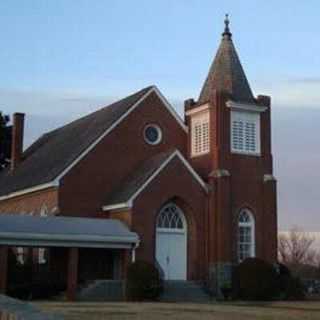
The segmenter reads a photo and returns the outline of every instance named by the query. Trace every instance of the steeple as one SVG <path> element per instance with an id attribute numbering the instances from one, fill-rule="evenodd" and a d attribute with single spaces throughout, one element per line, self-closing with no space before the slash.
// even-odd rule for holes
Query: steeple
<path id="1" fill-rule="evenodd" d="M 225 27 L 222 37 L 221 43 L 214 60 L 211 66 L 206 80 L 201 91 L 198 102 L 200 104 L 210 101 L 214 90 L 223 91 L 228 93 L 231 95 L 231 99 L 238 102 L 254 103 L 254 97 L 247 79 L 238 56 L 232 40 L 232 34 L 229 28 L 229 18 L 227 14 L 224 21 Z"/>

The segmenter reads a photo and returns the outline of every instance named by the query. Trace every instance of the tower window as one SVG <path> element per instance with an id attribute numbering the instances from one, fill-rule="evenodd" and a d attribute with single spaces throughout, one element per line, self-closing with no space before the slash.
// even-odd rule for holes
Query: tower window
<path id="1" fill-rule="evenodd" d="M 260 154 L 260 115 L 257 113 L 242 112 L 236 111 L 231 111 L 231 151 L 235 152 L 258 155 Z"/>
<path id="2" fill-rule="evenodd" d="M 197 156 L 205 154 L 209 152 L 210 150 L 210 146 L 209 125 L 209 112 L 208 112 L 197 114 L 191 117 L 191 152 L 192 156 Z"/>
<path id="3" fill-rule="evenodd" d="M 255 230 L 254 219 L 252 213 L 247 209 L 243 209 L 240 213 L 238 223 L 238 259 L 240 263 L 247 258 L 255 256 Z"/>

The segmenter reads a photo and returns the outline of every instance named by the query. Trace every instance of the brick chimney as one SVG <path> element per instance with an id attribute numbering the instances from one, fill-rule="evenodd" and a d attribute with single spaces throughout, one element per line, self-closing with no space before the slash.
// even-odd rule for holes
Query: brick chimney
<path id="1" fill-rule="evenodd" d="M 23 149 L 24 123 L 24 120 L 25 114 L 23 113 L 14 113 L 13 118 L 12 136 L 11 153 L 11 170 L 14 170 L 19 164 L 21 162 Z"/>

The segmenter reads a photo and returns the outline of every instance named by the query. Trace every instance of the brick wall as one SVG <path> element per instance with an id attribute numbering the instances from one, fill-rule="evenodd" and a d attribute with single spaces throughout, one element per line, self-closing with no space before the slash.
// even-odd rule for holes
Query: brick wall
<path id="1" fill-rule="evenodd" d="M 23 213 L 28 214 L 32 213 L 36 215 L 40 214 L 41 210 L 46 209 L 48 214 L 55 214 L 59 211 L 58 206 L 58 191 L 54 188 L 50 188 L 52 189 L 48 189 L 27 194 L 6 200 L 0 201 L 0 213 Z"/>
<path id="2" fill-rule="evenodd" d="M 159 211 L 164 205 L 170 201 L 175 202 L 183 211 L 187 221 L 187 228 L 188 232 L 187 239 L 187 271 L 188 279 L 203 279 L 206 269 L 207 258 L 206 249 L 206 234 L 205 230 L 207 217 L 206 212 L 207 194 L 201 186 L 176 157 L 168 165 L 160 174 L 139 196 L 135 201 L 132 211 L 132 230 L 138 233 L 141 238 L 141 242 L 140 246 L 137 250 L 137 258 L 153 262 L 155 258 L 156 232 L 156 221 Z"/>
<path id="3" fill-rule="evenodd" d="M 143 161 L 161 152 L 174 148 L 178 148 L 181 152 L 185 154 L 185 150 L 187 134 L 163 105 L 161 101 L 155 93 L 151 93 L 141 104 L 137 109 L 133 112 L 109 134 L 81 161 L 63 178 L 59 192 L 59 200 L 61 211 L 65 214 L 71 214 L 81 216 L 91 216 L 100 215 L 102 206 L 104 205 L 108 194 L 113 191 L 119 186 L 130 173 L 140 166 Z M 162 142 L 158 145 L 154 146 L 147 144 L 144 140 L 143 133 L 145 126 L 150 123 L 158 124 L 162 128 L 163 136 Z"/>

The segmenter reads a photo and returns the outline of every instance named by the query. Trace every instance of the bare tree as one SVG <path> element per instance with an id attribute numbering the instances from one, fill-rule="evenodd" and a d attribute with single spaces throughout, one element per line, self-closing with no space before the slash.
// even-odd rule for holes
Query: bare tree
<path id="1" fill-rule="evenodd" d="M 315 239 L 307 233 L 297 227 L 293 227 L 287 234 L 280 234 L 278 241 L 279 241 L 278 246 L 279 261 L 289 267 L 293 271 L 298 272 L 300 268 L 306 265 L 311 265 L 315 266 L 317 263 L 317 252 L 312 247 L 313 242 L 314 244 Z"/>

